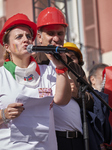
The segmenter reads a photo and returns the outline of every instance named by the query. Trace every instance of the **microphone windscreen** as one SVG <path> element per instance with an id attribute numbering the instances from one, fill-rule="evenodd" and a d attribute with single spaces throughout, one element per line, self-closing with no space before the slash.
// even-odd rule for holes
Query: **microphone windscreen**
<path id="1" fill-rule="evenodd" d="M 33 45 L 31 44 L 30 43 L 27 47 L 27 51 L 30 53 L 34 52 L 32 51 Z"/>

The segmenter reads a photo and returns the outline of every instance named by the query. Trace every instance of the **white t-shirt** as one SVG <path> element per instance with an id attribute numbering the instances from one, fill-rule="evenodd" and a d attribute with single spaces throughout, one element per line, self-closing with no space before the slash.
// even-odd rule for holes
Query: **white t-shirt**
<path id="1" fill-rule="evenodd" d="M 71 98 L 70 102 L 66 105 L 61 106 L 59 105 L 54 104 L 53 107 L 54 112 L 55 128 L 56 131 L 68 131 L 66 130 L 70 131 L 79 130 L 82 134 L 82 124 L 80 110 L 79 104 L 73 99 Z M 54 67 L 55 70 L 55 67 L 52 62 L 51 60 L 50 64 L 51 64 L 51 62 Z"/>
<path id="2" fill-rule="evenodd" d="M 48 66 L 46 65 L 39 66 L 40 70 L 40 75 L 39 77 L 34 83 L 37 81 L 37 85 L 33 84 L 33 80 L 35 77 L 35 69 L 34 70 L 33 75 L 29 76 L 30 70 L 32 67 L 36 68 L 35 67 L 35 63 L 31 64 L 30 63 L 31 67 L 29 65 L 29 70 L 28 68 L 24 70 L 20 68 L 14 68 L 15 78 L 17 79 L 14 79 L 12 75 L 4 66 L 0 67 L 0 109 L 6 108 L 9 104 L 17 102 L 23 102 L 24 106 L 26 109 L 22 112 L 20 116 L 15 119 L 8 124 L 7 125 L 3 124 L 0 125 L 0 149 L 3 150 L 38 150 L 57 150 L 57 144 L 55 135 L 54 120 L 53 110 L 54 109 L 50 108 L 50 103 L 52 102 L 54 93 L 55 93 L 55 84 L 56 80 L 53 75 L 55 74 L 54 70 L 53 70 L 51 65 Z M 41 90 L 41 92 L 45 90 L 44 88 L 48 88 L 52 90 L 52 93 L 49 97 L 39 98 L 43 94 L 38 92 Z M 31 87 L 29 83 L 25 85 L 24 83 L 28 78 L 28 82 L 32 82 Z M 30 102 L 31 108 L 29 105 L 29 100 Z M 40 105 L 34 105 L 37 104 L 40 103 Z M 34 102 L 37 100 L 39 102 Z M 49 102 L 45 101 L 49 100 Z"/>
<path id="3" fill-rule="evenodd" d="M 58 131 L 68 131 L 66 130 L 70 131 L 79 130 L 82 134 L 82 125 L 80 112 L 80 108 L 77 102 L 73 99 L 72 98 L 68 104 L 64 106 L 60 106 L 55 104 L 53 106 L 54 113 L 55 125 L 55 130 Z"/>

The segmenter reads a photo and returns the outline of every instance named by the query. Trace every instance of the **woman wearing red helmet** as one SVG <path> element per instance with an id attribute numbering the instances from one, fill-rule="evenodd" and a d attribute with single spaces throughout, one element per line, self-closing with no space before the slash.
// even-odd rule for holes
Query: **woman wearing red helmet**
<path id="1" fill-rule="evenodd" d="M 0 42 L 4 47 L 6 51 L 5 56 L 5 60 L 4 64 L 0 69 L 0 149 L 9 150 L 16 150 L 20 149 L 25 150 L 34 150 L 38 149 L 45 150 L 57 150 L 57 145 L 55 136 L 53 112 L 52 106 L 53 104 L 53 99 L 56 104 L 67 104 L 71 97 L 70 86 L 69 80 L 65 69 L 62 68 L 66 67 L 51 55 L 50 56 L 52 60 L 55 64 L 57 68 L 57 77 L 56 81 L 53 77 L 55 71 L 52 65 L 47 66 L 47 65 L 40 66 L 36 63 L 35 59 L 31 56 L 32 54 L 27 52 L 27 45 L 32 44 L 36 36 L 37 30 L 36 24 L 28 19 L 27 15 L 21 14 L 16 14 L 7 20 L 2 29 L 0 33 Z M 61 80 L 63 84 L 59 85 Z M 62 57 L 65 58 L 64 54 Z"/>

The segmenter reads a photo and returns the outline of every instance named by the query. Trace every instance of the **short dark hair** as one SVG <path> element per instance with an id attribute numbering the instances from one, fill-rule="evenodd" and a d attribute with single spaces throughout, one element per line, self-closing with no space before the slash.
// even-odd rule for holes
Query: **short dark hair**
<path id="1" fill-rule="evenodd" d="M 88 77 L 88 81 L 92 86 L 91 79 L 90 81 L 91 76 L 95 76 L 97 70 L 100 69 L 105 69 L 103 68 L 108 67 L 108 65 L 106 64 L 100 63 L 95 65 L 90 69 Z"/>

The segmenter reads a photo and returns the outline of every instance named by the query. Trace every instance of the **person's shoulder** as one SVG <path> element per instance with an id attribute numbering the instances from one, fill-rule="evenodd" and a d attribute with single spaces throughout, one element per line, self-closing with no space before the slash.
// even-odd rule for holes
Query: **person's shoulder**
<path id="1" fill-rule="evenodd" d="M 5 66 L 0 66 L 0 72 L 2 72 L 2 70 L 6 69 L 3 67 Z"/>
<path id="2" fill-rule="evenodd" d="M 6 71 L 4 70 L 6 70 L 4 66 L 1 66 L 0 69 L 0 74 L 1 78 L 4 76 Z"/>
<path id="3" fill-rule="evenodd" d="M 40 69 L 41 74 L 45 73 L 46 72 L 48 74 L 55 74 L 56 73 L 55 70 L 55 66 L 52 61 L 51 62 L 50 60 L 48 65 L 46 64 L 38 64 L 38 65 Z"/>

